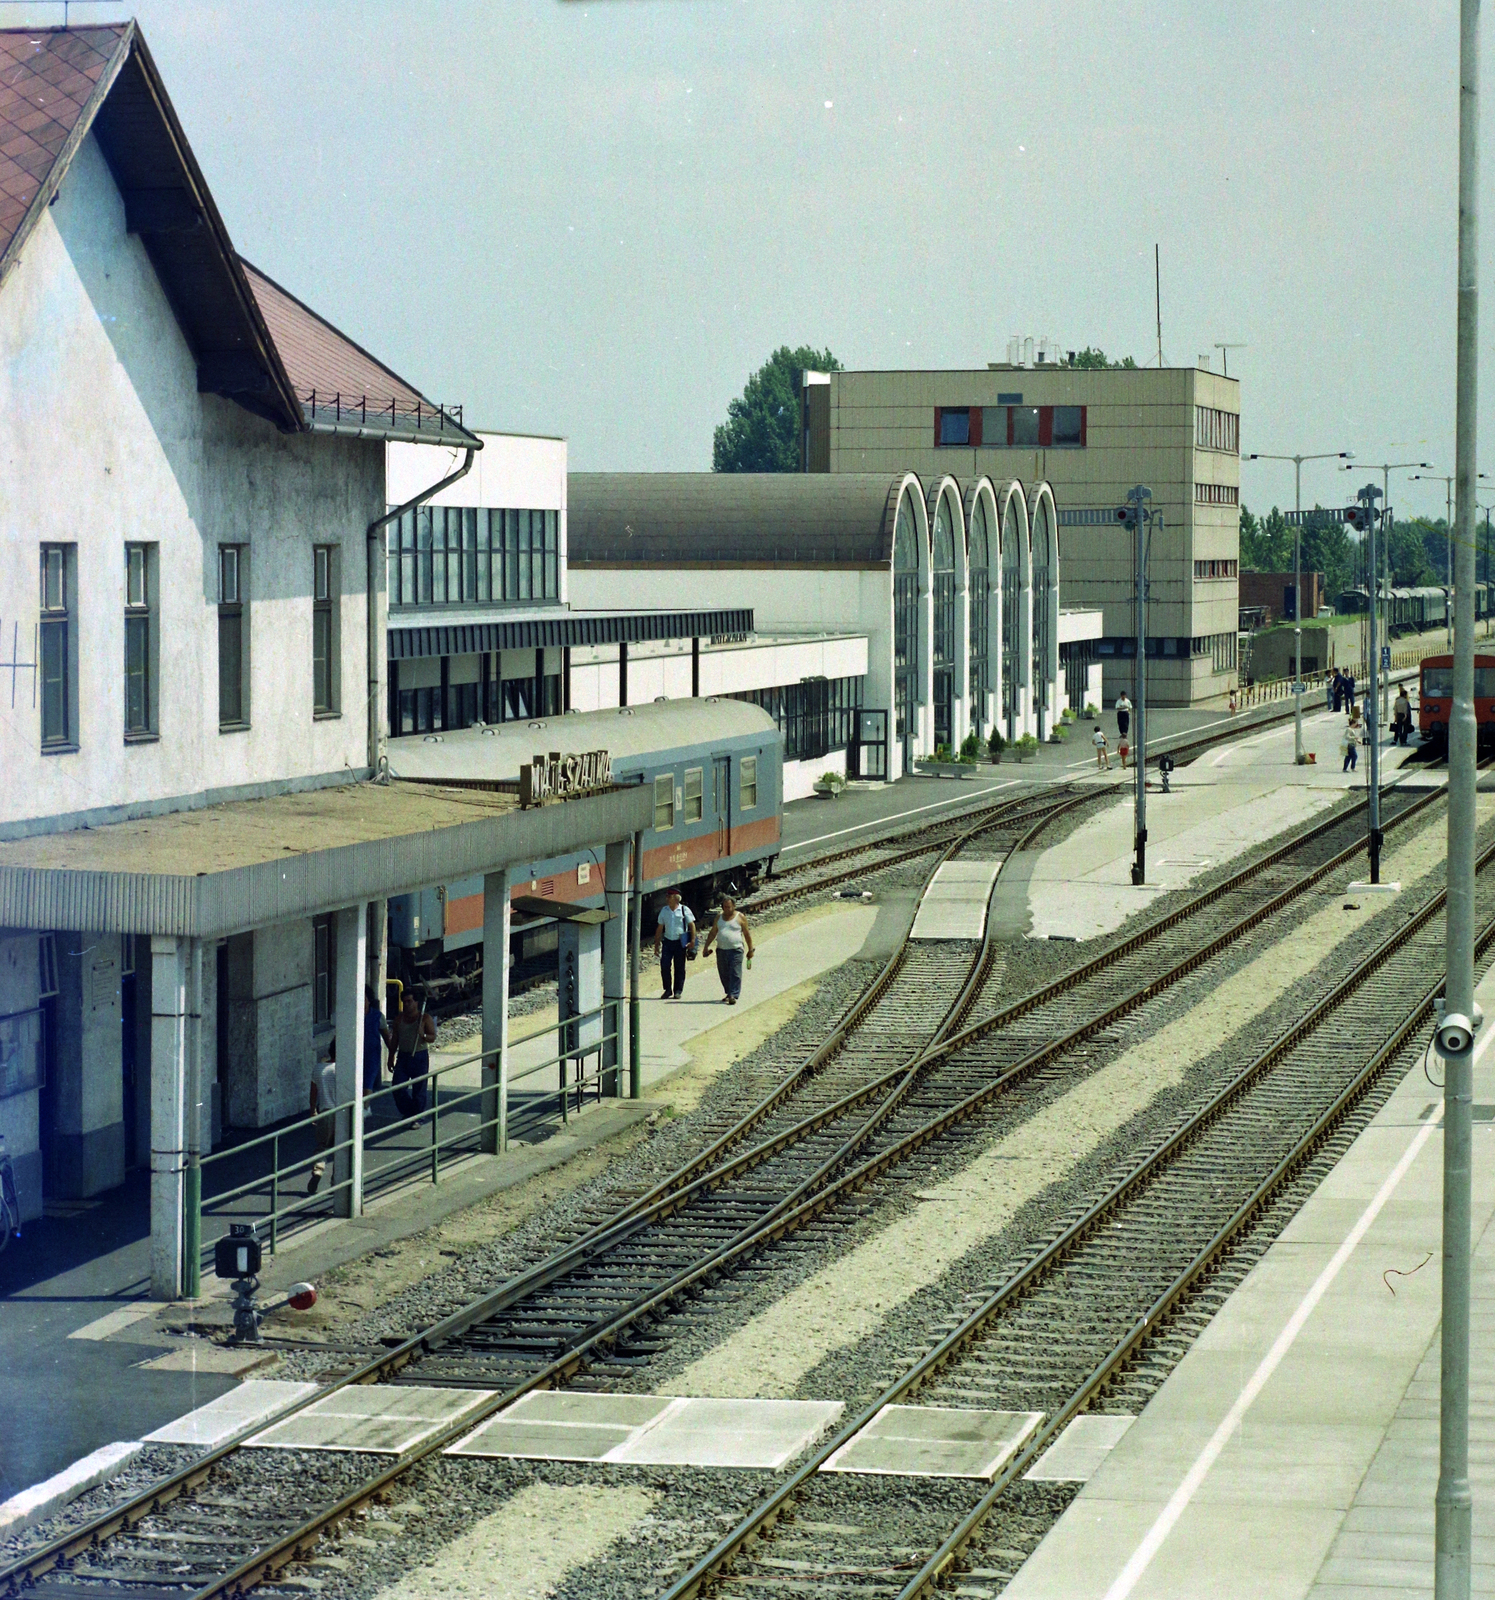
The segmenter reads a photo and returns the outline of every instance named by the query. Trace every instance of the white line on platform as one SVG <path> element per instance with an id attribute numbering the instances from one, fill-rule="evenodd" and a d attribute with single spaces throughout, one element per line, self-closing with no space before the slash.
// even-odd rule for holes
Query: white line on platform
<path id="1" fill-rule="evenodd" d="M 43 1482 L 33 1486 L 0 1503 L 0 1537 L 8 1537 L 50 1516 L 83 1493 L 115 1476 L 139 1454 L 144 1446 L 138 1442 L 116 1442 L 101 1447 Z"/>
<path id="2" fill-rule="evenodd" d="M 164 1308 L 165 1302 L 143 1300 L 118 1308 L 67 1334 L 68 1339 L 103 1340 Z"/>
<path id="3" fill-rule="evenodd" d="M 976 798 L 974 795 L 962 794 L 934 803 L 874 819 L 785 847 L 781 854 L 785 854 L 849 834 L 931 810 Z M 1022 780 L 1010 780 L 988 786 L 980 793 L 987 794 L 1016 785 Z"/>
<path id="4" fill-rule="evenodd" d="M 1270 1348 L 1117 1578 L 1107 1590 L 1103 1600 L 1127 1600 L 1145 1571 L 1171 1533 L 1250 1408 L 1296 1340 L 1311 1315 L 1402 1180 L 1436 1128 L 1442 1125 L 1443 1107 L 1440 1102 L 1436 1114 L 1424 1124 L 1344 1240 L 1313 1283 Z"/>
<path id="5" fill-rule="evenodd" d="M 1236 751 L 1241 746 L 1237 745 L 1229 745 L 1215 757 L 1211 763 L 1212 767 L 1220 767 L 1230 755 Z"/>

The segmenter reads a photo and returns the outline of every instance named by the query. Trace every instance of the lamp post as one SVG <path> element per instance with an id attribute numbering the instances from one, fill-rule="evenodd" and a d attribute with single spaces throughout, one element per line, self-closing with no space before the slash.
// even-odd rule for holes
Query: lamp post
<path id="1" fill-rule="evenodd" d="M 1414 473 L 1411 481 L 1444 481 L 1446 492 L 1446 594 L 1445 608 L 1447 641 L 1451 651 L 1453 638 L 1452 627 L 1453 575 L 1453 540 L 1452 533 L 1453 513 L 1452 509 L 1454 474 L 1445 475 Z"/>
<path id="2" fill-rule="evenodd" d="M 1295 713 L 1295 762 L 1299 765 L 1306 764 L 1302 726 L 1302 637 L 1301 530 L 1300 517 L 1294 528 L 1295 678 L 1294 687 Z M 1304 462 L 1324 459 L 1351 460 L 1353 452 L 1342 451 L 1325 453 L 1284 455 L 1280 454 L 1250 453 L 1242 459 L 1249 461 L 1263 460 L 1290 461 L 1295 465 L 1295 512 L 1301 514 L 1301 467 Z"/>
<path id="3" fill-rule="evenodd" d="M 1391 471 L 1415 468 L 1430 469 L 1434 464 L 1424 461 L 1400 463 L 1359 463 L 1383 472 L 1382 510 L 1383 516 L 1381 531 L 1383 540 L 1382 565 L 1385 586 L 1387 591 L 1387 605 L 1385 611 L 1385 628 L 1387 647 L 1389 648 L 1391 620 L 1390 616 L 1389 593 L 1391 576 L 1390 549 L 1392 526 L 1391 504 L 1389 498 L 1389 475 Z M 1380 686 L 1380 712 L 1383 725 L 1389 721 L 1389 672 L 1383 676 Z M 1379 658 L 1380 642 L 1374 627 L 1371 642 L 1372 652 Z M 1368 588 L 1378 581 L 1375 572 L 1368 572 L 1367 577 Z M 1348 463 L 1343 470 L 1355 470 Z"/>

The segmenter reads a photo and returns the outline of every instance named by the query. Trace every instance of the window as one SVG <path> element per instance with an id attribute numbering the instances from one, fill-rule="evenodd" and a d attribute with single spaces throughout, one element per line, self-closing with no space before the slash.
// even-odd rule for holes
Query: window
<path id="1" fill-rule="evenodd" d="M 937 419 L 937 444 L 941 446 L 962 446 L 971 444 L 971 408 L 939 408 L 936 413 Z"/>
<path id="2" fill-rule="evenodd" d="M 1196 410 L 1196 447 L 1221 451 L 1238 454 L 1239 415 L 1214 408 L 1198 406 Z"/>
<path id="3" fill-rule="evenodd" d="M 1039 445 L 1039 407 L 1015 406 L 1008 409 L 1008 443 L 1013 446 L 1035 447 Z"/>
<path id="4" fill-rule="evenodd" d="M 71 639 L 71 571 L 75 547 L 57 544 L 42 544 L 40 552 L 40 635 L 41 716 L 41 743 L 43 749 L 68 749 L 74 747 L 74 722 L 73 643 Z"/>
<path id="5" fill-rule="evenodd" d="M 675 797 L 673 772 L 657 776 L 654 781 L 654 830 L 665 830 L 673 827 L 675 819 Z"/>
<path id="6" fill-rule="evenodd" d="M 1197 559 L 1194 563 L 1194 575 L 1196 580 L 1238 578 L 1238 561 L 1234 559 Z"/>
<path id="7" fill-rule="evenodd" d="M 338 666 L 336 643 L 336 616 L 333 601 L 336 584 L 334 546 L 315 546 L 313 552 L 313 687 L 314 715 L 333 715 L 337 712 Z"/>
<path id="8" fill-rule="evenodd" d="M 247 548 L 239 545 L 220 545 L 219 550 L 219 595 L 218 618 L 219 672 L 219 720 L 221 728 L 240 728 L 248 725 L 248 706 L 245 686 L 248 637 L 244 596 L 247 586 Z"/>
<path id="9" fill-rule="evenodd" d="M 740 764 L 740 782 L 739 809 L 744 811 L 756 808 L 758 802 L 757 767 L 756 757 L 742 757 Z"/>
<path id="10" fill-rule="evenodd" d="M 1195 503 L 1203 505 L 1216 505 L 1237 506 L 1239 502 L 1239 486 L 1213 483 L 1195 483 Z"/>
<path id="11" fill-rule="evenodd" d="M 154 592 L 155 548 L 144 544 L 129 543 L 125 547 L 125 713 L 124 732 L 127 740 L 149 738 L 156 732 L 157 698 L 155 681 Z"/>
<path id="12" fill-rule="evenodd" d="M 684 819 L 687 824 L 701 821 L 703 817 L 703 769 L 686 769 L 684 780 Z"/>
<path id="13" fill-rule="evenodd" d="M 332 1023 L 335 1000 L 334 971 L 334 930 L 331 916 L 316 918 L 313 923 L 314 954 L 313 969 L 313 1019 L 315 1025 L 324 1025 Z"/>
<path id="14" fill-rule="evenodd" d="M 858 676 L 830 680 L 810 679 L 779 687 L 739 692 L 729 697 L 760 706 L 772 717 L 785 738 L 785 760 L 818 758 L 829 751 L 847 747 L 855 742 L 858 713 L 862 710 L 864 678 Z"/>
<path id="15" fill-rule="evenodd" d="M 428 506 L 404 514 L 392 527 L 387 561 L 389 606 L 454 605 L 559 599 L 559 512 L 544 510 Z"/>
<path id="16" fill-rule="evenodd" d="M 1075 406 L 1055 406 L 1053 410 L 1052 435 L 1052 445 L 1057 448 L 1068 447 L 1078 447 L 1084 444 L 1084 408 Z"/>

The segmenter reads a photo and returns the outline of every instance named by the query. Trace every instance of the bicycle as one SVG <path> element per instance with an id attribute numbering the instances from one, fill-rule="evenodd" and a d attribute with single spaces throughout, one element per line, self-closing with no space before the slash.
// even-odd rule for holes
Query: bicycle
<path id="1" fill-rule="evenodd" d="M 21 1215 L 14 1175 L 4 1136 L 0 1134 L 0 1253 L 4 1252 L 13 1237 L 19 1238 L 21 1231 Z"/>

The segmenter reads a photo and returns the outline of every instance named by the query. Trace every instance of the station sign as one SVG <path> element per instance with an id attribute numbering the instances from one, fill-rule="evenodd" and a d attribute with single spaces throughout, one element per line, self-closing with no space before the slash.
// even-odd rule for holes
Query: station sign
<path id="1" fill-rule="evenodd" d="M 519 777 L 521 806 L 537 805 L 548 799 L 567 799 L 605 790 L 613 785 L 610 752 L 600 750 L 578 754 L 538 754 L 529 762 L 521 766 Z"/>

